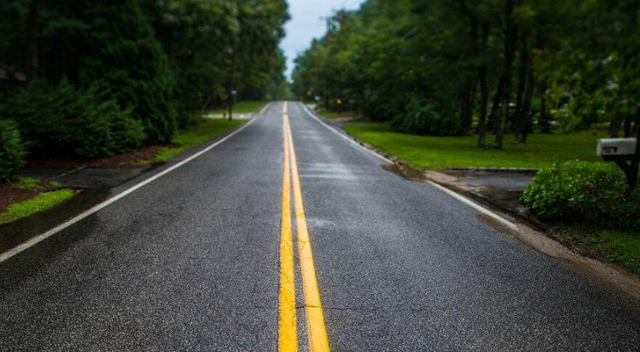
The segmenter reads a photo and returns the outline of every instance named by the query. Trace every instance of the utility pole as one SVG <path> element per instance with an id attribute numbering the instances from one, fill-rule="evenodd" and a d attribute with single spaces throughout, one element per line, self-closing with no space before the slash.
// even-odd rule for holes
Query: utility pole
<path id="1" fill-rule="evenodd" d="M 341 92 L 342 94 L 342 83 L 339 83 L 337 90 L 336 104 L 336 108 L 338 115 L 342 114 L 343 110 L 343 102 Z M 337 11 L 337 16 L 340 27 L 338 28 L 342 29 L 345 27 L 346 19 L 346 11 L 344 9 Z"/>

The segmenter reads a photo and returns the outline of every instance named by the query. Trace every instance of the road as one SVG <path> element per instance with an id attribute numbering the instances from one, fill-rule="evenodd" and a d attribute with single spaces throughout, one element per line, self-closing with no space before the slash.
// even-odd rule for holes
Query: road
<path id="1" fill-rule="evenodd" d="M 640 349 L 640 316 L 637 304 L 575 266 L 542 254 L 493 227 L 477 211 L 434 186 L 402 178 L 384 167 L 385 161 L 353 144 L 311 117 L 300 103 L 273 103 L 246 128 L 211 150 L 0 264 L 0 351 L 278 351 L 348 351 L 568 351 L 627 351 Z"/>

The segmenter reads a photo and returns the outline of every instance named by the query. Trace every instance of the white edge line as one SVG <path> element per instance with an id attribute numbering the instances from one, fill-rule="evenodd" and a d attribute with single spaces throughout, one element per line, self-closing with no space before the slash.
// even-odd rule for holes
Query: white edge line
<path id="1" fill-rule="evenodd" d="M 517 230 L 518 228 L 516 224 L 502 217 L 486 208 L 451 190 L 447 188 L 432 181 L 426 181 L 430 184 L 444 192 L 455 198 L 461 202 L 473 208 L 479 212 L 496 220 L 502 224 L 506 226 L 512 230 Z"/>
<path id="2" fill-rule="evenodd" d="M 122 192 L 103 202 L 98 204 L 54 228 L 32 238 L 25 242 L 5 252 L 0 255 L 0 263 L 5 261 L 63 230 L 69 227 L 115 202 L 123 198 L 146 185 L 171 172 L 202 155 L 231 138 L 253 123 L 257 119 L 257 115 L 238 129 L 220 140 L 182 161 L 155 175 L 141 182 Z M 271 104 L 270 102 L 265 108 Z"/>
<path id="3" fill-rule="evenodd" d="M 307 114 L 319 123 L 339 136 L 368 152 L 390 164 L 394 164 L 394 162 L 387 158 L 365 147 L 345 134 L 341 133 L 331 126 L 327 124 L 310 111 L 305 104 L 301 103 L 303 108 Z"/>
<path id="4" fill-rule="evenodd" d="M 262 114 L 270 107 L 271 103 L 270 101 L 269 103 L 268 103 L 263 107 L 259 113 L 260 114 Z"/>
<path id="5" fill-rule="evenodd" d="M 492 218 L 504 225 L 513 230 L 517 230 L 517 225 L 501 216 L 482 206 L 455 192 L 432 181 L 428 181 L 426 182 L 463 203 L 471 207 L 479 212 Z M 353 144 L 374 155 L 390 164 L 394 164 L 394 162 L 370 149 L 365 147 L 356 141 L 341 133 L 334 128 L 330 126 L 323 121 L 310 111 L 304 103 L 301 103 L 306 113 L 319 123 L 336 134 L 345 139 Z"/>

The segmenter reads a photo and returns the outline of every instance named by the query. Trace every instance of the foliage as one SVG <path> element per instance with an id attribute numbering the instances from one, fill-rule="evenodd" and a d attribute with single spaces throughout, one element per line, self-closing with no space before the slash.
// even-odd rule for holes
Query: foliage
<path id="1" fill-rule="evenodd" d="M 192 125 L 192 116 L 211 108 L 225 105 L 231 90 L 238 90 L 238 99 L 262 99 L 269 93 L 271 98 L 287 95 L 288 84 L 284 78 L 284 58 L 277 46 L 284 34 L 283 25 L 288 18 L 286 0 L 145 0 L 87 1 L 49 0 L 40 2 L 39 23 L 34 29 L 28 20 L 30 5 L 36 0 L 7 0 L 0 8 L 0 58 L 0 68 L 9 75 L 25 72 L 31 63 L 26 59 L 30 48 L 37 48 L 36 76 L 54 86 L 65 79 L 77 90 L 95 89 L 104 93 L 99 99 L 115 100 L 122 110 L 127 110 L 144 128 L 146 144 L 162 144 L 170 142 L 176 128 L 186 128 Z M 1 80 L 0 96 L 9 94 L 18 86 L 28 85 L 21 81 Z M 121 131 L 128 130 L 130 120 L 121 120 Z M 35 31 L 36 39 L 30 43 L 27 33 Z"/>
<path id="2" fill-rule="evenodd" d="M 534 178 L 534 183 L 527 188 L 522 197 L 522 202 L 530 207 L 535 214 L 541 218 L 549 220 L 568 219 L 577 223 L 592 223 L 615 229 L 628 230 L 640 228 L 640 190 L 636 190 L 629 195 L 624 173 L 614 165 L 599 163 L 573 162 L 557 163 L 551 168 L 540 170 Z"/>
<path id="3" fill-rule="evenodd" d="M 280 87 L 284 82 L 284 58 L 277 46 L 284 34 L 283 25 L 288 18 L 286 3 L 282 0 L 257 0 L 232 2 L 221 0 L 141 0 L 158 38 L 168 56 L 176 83 L 174 96 L 179 108 L 179 124 L 181 128 L 185 127 L 189 112 L 204 110 L 209 107 L 225 105 L 230 89 L 239 91 L 237 98 L 241 100 L 264 98 L 268 90 L 277 94 Z"/>
<path id="4" fill-rule="evenodd" d="M 293 87 L 295 96 L 310 100 L 320 96 L 327 110 L 335 110 L 338 97 L 348 105 L 343 108 L 357 110 L 369 120 L 394 122 L 393 126 L 399 130 L 424 134 L 465 134 L 473 128 L 472 120 L 478 121 L 479 145 L 485 146 L 484 131 L 493 131 L 498 135 L 511 132 L 516 134 L 515 142 L 525 143 L 536 118 L 545 131 L 550 119 L 557 120 L 566 133 L 598 123 L 611 123 L 611 135 L 625 134 L 629 135 L 640 127 L 640 61 L 633 49 L 640 45 L 640 2 L 633 0 L 554 1 L 540 0 L 478 0 L 474 1 L 420 0 L 367 0 L 358 11 L 338 11 L 331 21 L 330 32 L 316 41 L 296 59 Z M 426 116 L 438 117 L 438 128 L 426 128 Z M 500 136 L 495 146 L 506 149 Z M 420 104 L 415 104 L 416 96 L 423 100 Z"/>
<path id="5" fill-rule="evenodd" d="M 449 135 L 456 131 L 456 120 L 442 116 L 441 111 L 435 104 L 416 97 L 412 97 L 409 101 L 405 111 L 401 114 L 392 122 L 392 126 L 397 130 L 405 133 L 422 134 L 438 136 Z"/>
<path id="6" fill-rule="evenodd" d="M 12 178 L 15 173 L 24 166 L 26 153 L 17 125 L 12 121 L 4 120 L 0 120 L 0 181 L 6 181 Z"/>
<path id="7" fill-rule="evenodd" d="M 61 203 L 74 197 L 77 193 L 76 191 L 69 189 L 63 189 L 54 191 L 41 193 L 33 198 L 19 203 L 15 203 L 9 206 L 4 212 L 0 214 L 0 225 L 15 221 L 47 210 Z"/>
<path id="8" fill-rule="evenodd" d="M 5 99 L 0 106 L 1 113 L 17 122 L 30 150 L 35 154 L 46 156 L 76 155 L 83 157 L 107 156 L 128 151 L 141 145 L 144 135 L 140 122 L 132 118 L 130 110 L 122 110 L 116 101 L 93 87 L 83 90 L 74 88 L 66 79 L 57 86 L 51 86 L 42 81 L 34 82 L 27 88 L 19 91 Z"/>
<path id="9" fill-rule="evenodd" d="M 80 72 L 80 80 L 85 87 L 97 83 L 102 87 L 111 89 L 121 106 L 132 109 L 132 115 L 142 122 L 148 143 L 155 144 L 170 142 L 176 127 L 175 112 L 171 100 L 174 83 L 166 56 L 147 21 L 137 0 L 102 0 L 92 2 L 86 11 L 90 19 L 90 43 L 87 54 L 83 60 L 83 66 Z"/>

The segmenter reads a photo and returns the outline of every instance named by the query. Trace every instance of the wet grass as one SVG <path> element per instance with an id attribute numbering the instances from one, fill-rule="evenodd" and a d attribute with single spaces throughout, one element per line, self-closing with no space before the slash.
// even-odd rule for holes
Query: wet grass
<path id="1" fill-rule="evenodd" d="M 54 191 L 41 193 L 33 198 L 25 201 L 12 204 L 0 215 L 0 225 L 15 221 L 52 208 L 61 203 L 74 197 L 77 193 L 76 191 L 69 189 L 62 189 Z"/>
<path id="2" fill-rule="evenodd" d="M 599 228 L 595 226 L 580 224 L 563 224 L 561 223 L 552 225 L 553 230 L 568 237 L 578 244 L 587 248 L 597 256 L 605 260 L 619 265 L 637 274 L 640 274 L 640 234 L 636 231 L 621 231 Z"/>
<path id="3" fill-rule="evenodd" d="M 335 112 L 320 110 L 318 114 L 325 118 L 332 119 L 340 117 L 346 117 L 353 118 L 354 114 L 353 111 L 345 111 L 339 114 Z"/>
<path id="4" fill-rule="evenodd" d="M 14 187 L 21 190 L 34 191 L 41 190 L 47 188 L 47 184 L 42 182 L 42 180 L 30 177 L 19 177 L 18 180 L 10 184 Z M 48 183 L 48 187 L 60 187 L 61 183 L 56 181 L 52 181 Z"/>
<path id="5" fill-rule="evenodd" d="M 237 120 L 205 119 L 200 124 L 188 130 L 176 134 L 173 141 L 176 147 L 167 148 L 162 150 L 151 162 L 162 162 L 190 148 L 206 142 L 214 137 L 224 133 L 246 122 L 246 120 Z"/>
<path id="6" fill-rule="evenodd" d="M 28 177 L 20 177 L 16 182 L 12 183 L 12 186 L 18 189 L 25 190 L 37 190 L 41 188 L 41 182 L 39 179 Z"/>
<path id="7" fill-rule="evenodd" d="M 512 144 L 513 136 L 505 136 L 504 150 L 477 147 L 477 136 L 449 137 L 437 137 L 412 135 L 394 132 L 388 124 L 372 123 L 353 123 L 345 126 L 346 130 L 358 139 L 419 168 L 433 170 L 439 170 L 450 167 L 489 167 L 532 168 L 537 169 L 550 166 L 555 162 L 572 160 L 597 161 L 602 160 L 595 155 L 597 139 L 606 137 L 606 131 L 585 131 L 569 134 L 556 133 L 552 134 L 530 134 L 527 144 Z M 493 136 L 489 134 L 487 141 L 493 143 Z"/>

